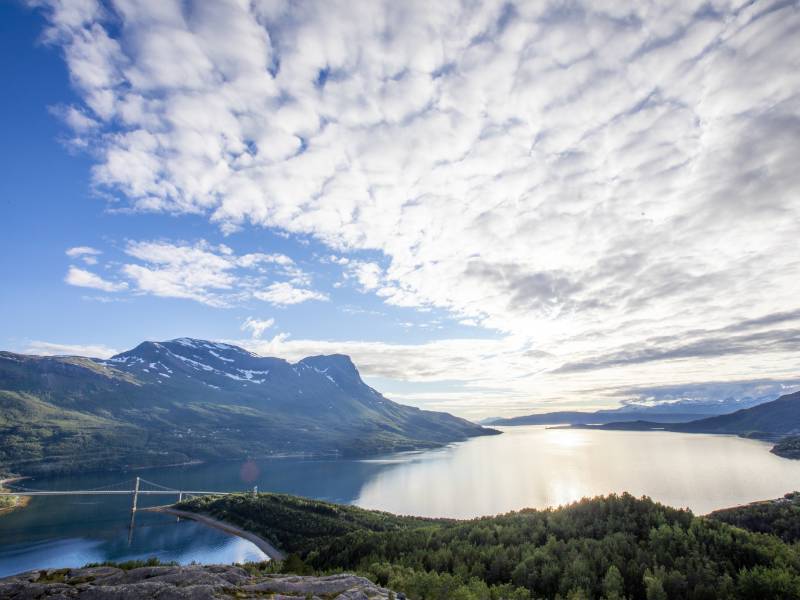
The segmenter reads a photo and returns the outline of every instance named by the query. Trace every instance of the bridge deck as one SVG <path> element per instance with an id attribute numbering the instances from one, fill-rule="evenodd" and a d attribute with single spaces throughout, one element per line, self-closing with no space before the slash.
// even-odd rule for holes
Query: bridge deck
<path id="1" fill-rule="evenodd" d="M 45 496 L 68 495 L 132 495 L 136 494 L 141 495 L 169 495 L 173 496 L 181 494 L 188 495 L 223 495 L 241 492 L 202 491 L 184 490 L 165 491 L 157 490 L 143 490 L 84 490 L 22 491 L 0 492 L 0 496 Z"/>

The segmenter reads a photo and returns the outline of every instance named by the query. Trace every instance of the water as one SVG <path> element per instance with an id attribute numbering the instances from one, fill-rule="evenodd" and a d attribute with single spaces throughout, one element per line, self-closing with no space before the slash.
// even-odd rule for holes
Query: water
<path id="1" fill-rule="evenodd" d="M 278 491 L 406 514 L 430 516 L 471 517 L 523 508 L 555 506 L 588 496 L 626 491 L 703 514 L 719 508 L 775 497 L 800 488 L 800 463 L 769 454 L 769 444 L 735 437 L 661 432 L 615 432 L 522 427 L 505 429 L 504 435 L 479 438 L 434 451 L 400 454 L 373 460 L 314 461 L 295 459 L 266 460 L 255 463 L 231 462 L 149 470 L 136 473 L 149 480 L 179 489 L 248 490 L 257 484 L 262 491 Z M 151 513 L 138 513 L 132 537 L 129 541 L 130 497 L 89 496 L 85 497 L 34 497 L 26 508 L 0 517 L 0 576 L 35 568 L 74 566 L 105 560 L 125 560 L 152 556 L 182 562 L 225 563 L 264 559 L 264 555 L 251 543 L 196 523 Z M 25 481 L 26 486 L 44 489 L 87 489 L 134 477 L 134 473 L 85 475 Z M 140 507 L 172 502 L 168 496 L 140 497 Z"/>

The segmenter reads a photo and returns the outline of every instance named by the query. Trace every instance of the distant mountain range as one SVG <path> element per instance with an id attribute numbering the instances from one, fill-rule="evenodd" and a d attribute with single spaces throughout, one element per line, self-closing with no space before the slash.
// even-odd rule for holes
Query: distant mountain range
<path id="1" fill-rule="evenodd" d="M 664 423 L 680 423 L 733 412 L 737 410 L 768 402 L 770 398 L 757 398 L 731 399 L 716 402 L 700 401 L 681 401 L 654 405 L 630 404 L 614 409 L 607 409 L 589 412 L 579 411 L 560 411 L 505 418 L 496 417 L 479 421 L 484 425 L 508 426 L 569 424 L 580 425 L 599 425 L 615 422 L 628 422 L 642 420 Z"/>
<path id="2" fill-rule="evenodd" d="M 317 455 L 362 456 L 394 451 L 434 447 L 475 436 L 499 433 L 446 413 L 427 411 L 395 403 L 364 383 L 349 357 L 342 355 L 308 357 L 296 363 L 256 355 L 237 346 L 187 338 L 161 342 L 145 342 L 108 360 L 79 357 L 46 357 L 0 352 L 0 471 L 25 473 L 153 466 L 201 460 L 259 457 L 306 453 Z"/>
<path id="3" fill-rule="evenodd" d="M 683 423 L 667 423 L 641 420 L 629 422 L 618 421 L 597 425 L 576 425 L 580 427 L 595 427 L 601 429 L 630 430 L 662 430 L 679 432 L 732 434 L 763 439 L 779 439 L 787 436 L 800 434 L 800 391 L 790 394 L 784 395 L 775 400 L 728 414 L 699 419 Z"/>

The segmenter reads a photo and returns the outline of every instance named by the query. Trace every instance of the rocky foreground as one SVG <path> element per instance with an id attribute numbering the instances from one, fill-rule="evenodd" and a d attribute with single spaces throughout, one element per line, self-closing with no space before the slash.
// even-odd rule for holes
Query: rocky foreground
<path id="1" fill-rule="evenodd" d="M 191 565 L 187 566 L 161 566 L 143 567 L 126 570 L 108 566 L 32 571 L 0 579 L 0 598 L 11 600 L 45 598 L 49 600 L 79 598 L 85 600 L 123 600 L 145 598 L 157 598 L 161 600 L 192 600 L 268 598 L 275 600 L 335 600 L 388 600 L 393 597 L 401 600 L 404 596 L 379 587 L 365 578 L 344 574 L 324 577 L 279 575 L 253 576 L 240 567 L 220 565 Z"/>

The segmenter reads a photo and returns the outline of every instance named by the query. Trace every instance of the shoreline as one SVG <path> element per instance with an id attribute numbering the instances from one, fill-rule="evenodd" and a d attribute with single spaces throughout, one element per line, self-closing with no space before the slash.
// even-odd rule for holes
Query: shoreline
<path id="1" fill-rule="evenodd" d="M 142 511 L 160 513 L 173 515 L 177 517 L 193 520 L 208 526 L 250 541 L 269 557 L 270 560 L 276 560 L 280 561 L 285 560 L 286 555 L 267 540 L 253 533 L 234 525 L 204 514 L 181 510 L 175 508 L 171 505 L 139 509 Z"/>
<path id="2" fill-rule="evenodd" d="M 196 459 L 198 460 L 192 460 L 181 462 L 162 465 L 147 466 L 143 466 L 129 467 L 131 472 L 135 471 L 139 471 L 151 469 L 162 468 L 171 468 L 185 466 L 191 466 L 203 464 L 207 461 Z M 81 475 L 81 472 L 76 473 Z"/>
<path id="3" fill-rule="evenodd" d="M 2 516 L 17 510 L 24 508 L 31 502 L 31 496 L 18 495 L 20 496 L 11 496 L 17 500 L 14 505 L 10 506 L 0 507 L 0 516 Z M 0 491 L 6 491 L 11 492 L 15 491 L 5 487 L 5 484 L 23 480 L 28 478 L 23 476 L 16 477 L 0 479 Z"/>
<path id="4" fill-rule="evenodd" d="M 244 457 L 239 456 L 223 458 L 219 457 L 208 459 L 192 459 L 176 463 L 162 464 L 147 464 L 134 466 L 128 465 L 111 468 L 92 468 L 63 471 L 34 470 L 25 475 L 5 480 L 0 480 L 0 486 L 5 481 L 9 482 L 34 477 L 48 478 L 55 476 L 74 476 L 90 474 L 127 473 L 165 468 L 190 467 L 208 464 L 291 459 L 298 459 L 316 461 L 343 460 L 350 460 L 357 461 L 374 459 L 393 454 L 419 452 L 444 448 L 476 438 L 486 436 L 501 435 L 502 431 L 483 426 L 489 432 L 483 432 L 460 439 L 455 439 L 448 442 L 435 442 L 430 445 L 424 444 L 417 444 L 402 449 L 392 448 L 385 448 L 372 452 L 348 454 L 338 450 L 324 451 L 308 451 L 280 452 Z"/>

